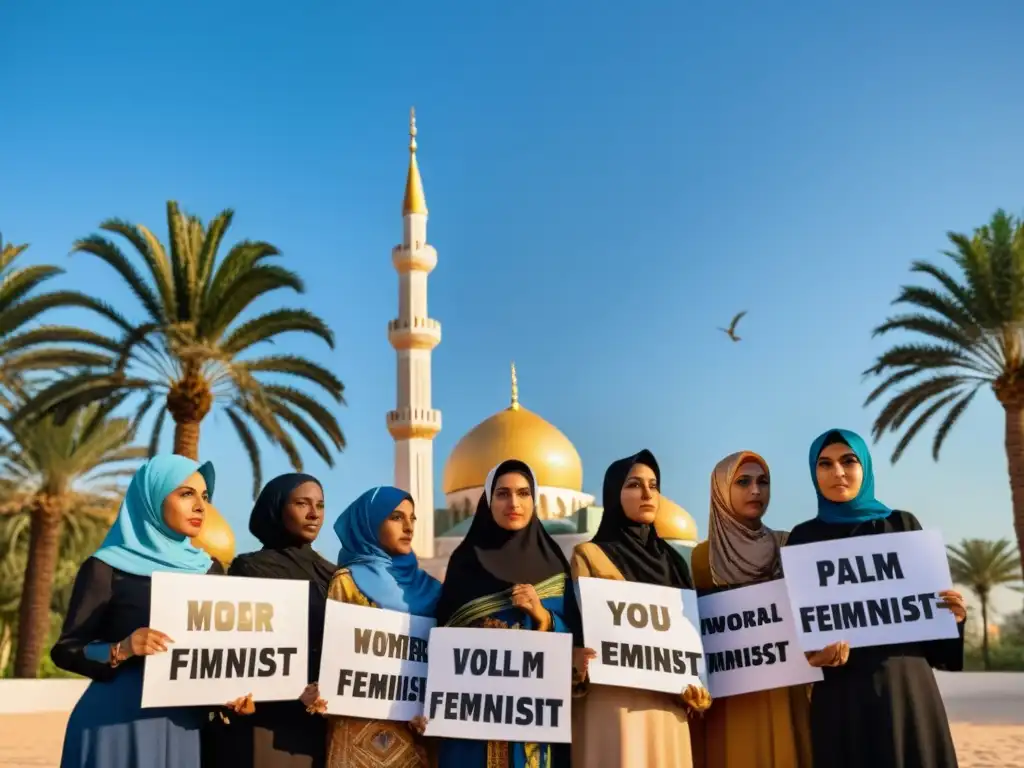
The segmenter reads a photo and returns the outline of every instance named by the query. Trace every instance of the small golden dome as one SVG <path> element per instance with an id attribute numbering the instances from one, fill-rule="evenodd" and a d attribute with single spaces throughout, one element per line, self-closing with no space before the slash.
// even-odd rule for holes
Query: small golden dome
<path id="1" fill-rule="evenodd" d="M 512 402 L 508 408 L 493 415 L 476 426 L 457 443 L 445 464 L 443 476 L 443 490 L 446 494 L 469 488 L 482 487 L 490 470 L 501 461 L 512 458 L 526 462 L 534 471 L 538 485 L 582 492 L 583 467 L 580 457 L 574 446 L 562 432 L 538 415 L 521 406 L 518 401 L 518 389 L 514 364 L 512 370 L 513 381 Z"/>
<path id="2" fill-rule="evenodd" d="M 655 529 L 659 536 L 665 540 L 688 541 L 695 542 L 699 540 L 696 522 L 692 516 L 682 507 L 666 497 L 662 496 L 660 500 L 659 507 L 655 520 Z"/>
<path id="3" fill-rule="evenodd" d="M 235 539 L 232 529 L 225 519 L 214 506 L 207 504 L 205 518 L 199 535 L 193 538 L 193 544 L 207 553 L 226 567 L 232 562 L 235 552 Z"/>

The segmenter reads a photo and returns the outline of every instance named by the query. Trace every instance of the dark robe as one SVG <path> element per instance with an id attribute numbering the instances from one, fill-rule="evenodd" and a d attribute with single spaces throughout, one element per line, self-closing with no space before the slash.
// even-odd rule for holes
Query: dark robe
<path id="1" fill-rule="evenodd" d="M 964 652 L 964 622 L 959 623 L 960 637 L 953 639 L 851 649 L 846 665 L 823 668 L 824 680 L 813 685 L 811 705 L 811 729 L 814 765 L 826 768 L 955 768 L 958 764 L 945 709 L 932 670 L 962 671 Z M 860 523 L 828 523 L 815 519 L 797 525 L 788 538 L 787 546 L 835 540 L 848 537 L 922 530 L 920 523 L 909 512 L 893 511 L 889 517 Z"/>
<path id="2" fill-rule="evenodd" d="M 271 480 L 261 492 L 251 513 L 249 529 L 264 546 L 261 550 L 235 557 L 227 575 L 258 578 L 304 580 L 309 583 L 309 660 L 307 682 L 316 682 L 319 673 L 328 585 L 337 567 L 317 553 L 310 544 L 297 542 L 286 531 L 282 518 L 283 509 L 292 491 L 307 481 L 319 483 L 312 475 L 286 474 Z M 297 698 L 291 701 L 255 702 L 256 712 L 249 716 L 232 716 L 229 723 L 212 722 L 204 749 L 204 766 L 230 766 L 240 768 L 323 768 L 325 761 L 327 732 L 325 717 L 309 714 Z"/>
<path id="3" fill-rule="evenodd" d="M 86 658 L 85 647 L 93 643 L 111 644 L 125 639 L 139 628 L 148 627 L 150 622 L 151 578 L 123 572 L 94 557 L 90 557 L 83 562 L 75 582 L 61 634 L 51 651 L 51 657 L 56 667 L 102 682 L 110 681 L 124 671 L 143 664 L 145 656 L 133 656 L 116 667 Z M 215 560 L 208 573 L 221 576 L 225 571 Z"/>
<path id="4" fill-rule="evenodd" d="M 199 756 L 202 730 L 214 707 L 141 708 L 142 676 L 145 656 L 133 656 L 115 667 L 86 653 L 87 646 L 97 643 L 107 646 L 127 638 L 137 629 L 150 626 L 151 577 L 123 572 L 92 556 L 84 561 L 77 575 L 61 634 L 51 651 L 51 658 L 58 667 L 93 680 L 74 708 L 65 731 L 61 765 L 66 768 L 193 768 Z M 215 560 L 208 573 L 223 574 L 223 569 Z M 108 648 L 100 647 L 101 658 L 108 658 Z M 152 744 L 161 744 L 161 750 L 152 750 Z"/>

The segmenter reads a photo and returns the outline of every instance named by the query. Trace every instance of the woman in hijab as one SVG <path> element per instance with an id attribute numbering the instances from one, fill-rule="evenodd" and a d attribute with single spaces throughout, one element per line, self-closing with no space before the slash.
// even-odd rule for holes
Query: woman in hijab
<path id="1" fill-rule="evenodd" d="M 410 494 L 395 487 L 381 486 L 366 491 L 351 504 L 335 523 L 334 529 L 341 543 L 339 569 L 330 583 L 329 598 L 346 603 L 395 611 L 433 618 L 440 594 L 441 584 L 420 568 L 412 547 L 416 518 L 413 500 Z M 327 768 L 426 768 L 430 763 L 427 745 L 419 736 L 425 724 L 421 717 L 410 723 L 331 716 L 328 720 Z M 318 684 L 313 683 L 303 693 L 303 701 L 311 713 L 325 713 L 327 702 L 319 696 Z"/>
<path id="2" fill-rule="evenodd" d="M 200 729 L 209 716 L 208 708 L 141 708 L 143 656 L 165 652 L 172 639 L 156 628 L 149 627 L 151 575 L 156 572 L 198 574 L 223 573 L 221 567 L 189 541 L 199 533 L 214 486 L 214 466 L 175 455 L 157 455 L 142 465 L 133 476 L 117 517 L 100 548 L 81 565 L 61 634 L 50 655 L 56 666 L 93 680 L 74 708 L 66 727 L 61 768 L 193 768 L 200 763 Z M 227 705 L 236 711 L 251 711 L 249 699 L 240 699 Z"/>
<path id="3" fill-rule="evenodd" d="M 690 686 L 677 697 L 660 692 L 590 684 L 587 675 L 588 660 L 595 655 L 593 650 L 584 648 L 575 653 L 573 675 L 574 689 L 572 765 L 581 768 L 616 768 L 629 765 L 650 768 L 693 768 L 688 718 L 709 708 L 712 699 L 703 687 Z M 656 534 L 654 523 L 660 500 L 660 469 L 652 452 L 645 450 L 613 463 L 606 472 L 603 487 L 604 513 L 593 541 L 576 546 L 572 559 L 573 578 L 587 577 L 629 581 L 685 589 L 694 589 L 689 570 L 682 556 Z"/>
<path id="4" fill-rule="evenodd" d="M 742 450 L 721 460 L 711 473 L 711 496 L 708 540 L 697 545 L 690 559 L 699 596 L 782 578 L 780 550 L 788 533 L 771 529 L 762 523 L 770 500 L 770 472 L 766 461 L 756 453 Z M 691 721 L 697 763 L 705 768 L 811 768 L 809 686 L 796 686 L 719 698 L 700 723 Z"/>
<path id="5" fill-rule="evenodd" d="M 932 669 L 959 671 L 963 668 L 965 606 L 961 594 L 952 590 L 939 593 L 943 603 L 955 616 L 961 633 L 955 639 L 850 649 L 844 641 L 807 655 L 810 663 L 823 668 L 824 680 L 813 685 L 810 716 L 814 764 L 831 768 L 907 768 L 955 768 L 957 761 L 946 715 Z M 818 516 L 793 528 L 786 546 L 845 539 L 850 537 L 922 530 L 920 523 L 912 513 L 893 510 L 875 498 L 874 477 L 870 453 L 863 439 L 851 431 L 836 428 L 823 433 L 811 444 L 808 467 L 817 492 Z"/>
<path id="6" fill-rule="evenodd" d="M 324 521 L 324 493 L 319 481 L 311 475 L 292 473 L 276 477 L 264 486 L 250 514 L 249 530 L 263 545 L 262 549 L 234 558 L 228 575 L 276 579 L 309 581 L 309 632 L 308 681 L 315 680 L 319 671 L 327 588 L 335 567 L 312 548 Z M 261 704 L 253 716 L 242 721 L 235 719 L 225 726 L 215 724 L 217 747 L 213 765 L 232 765 L 256 768 L 320 768 L 324 765 L 325 725 L 322 719 L 309 717 L 303 704 L 297 700 Z"/>
<path id="7" fill-rule="evenodd" d="M 536 514 L 537 484 L 531 468 L 522 461 L 509 459 L 496 466 L 487 476 L 484 490 L 468 534 L 451 555 L 437 611 L 437 626 L 516 629 L 540 631 L 572 632 L 578 625 L 567 560 Z M 439 765 L 472 768 L 562 768 L 568 765 L 568 745 L 474 741 L 443 739 L 439 745 Z"/>

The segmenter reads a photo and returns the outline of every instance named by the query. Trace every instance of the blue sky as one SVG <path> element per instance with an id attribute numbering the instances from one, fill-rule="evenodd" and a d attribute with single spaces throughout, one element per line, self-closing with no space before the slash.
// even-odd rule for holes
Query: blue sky
<path id="1" fill-rule="evenodd" d="M 65 2 L 6 4 L 1 10 L 0 230 L 9 241 L 31 243 L 30 259 L 65 265 L 71 283 L 135 310 L 127 290 L 87 256 L 68 257 L 69 245 L 111 215 L 146 223 L 161 234 L 167 198 L 208 219 L 225 207 L 237 210 L 230 239 L 269 239 L 307 280 L 307 294 L 286 301 L 321 313 L 337 332 L 337 349 L 294 339 L 285 348 L 316 357 L 344 378 L 349 406 L 339 413 L 350 446 L 331 471 L 311 457 L 307 469 L 323 477 L 331 519 L 364 487 L 392 480 L 392 445 L 383 417 L 394 402 L 394 356 L 384 332 L 398 301 L 389 248 L 400 239 L 408 107 L 418 107 L 421 161 L 439 265 L 430 278 L 430 313 L 443 323 L 444 341 L 434 354 L 434 394 L 445 425 L 435 445 L 439 504 L 442 461 L 465 431 L 508 403 L 508 361 L 517 361 L 522 403 L 562 428 L 584 458 L 586 490 L 597 493 L 608 462 L 648 446 L 663 463 L 665 492 L 706 525 L 709 473 L 718 458 L 742 447 L 762 452 L 773 466 L 772 524 L 786 528 L 814 514 L 805 451 L 818 432 L 841 424 L 867 435 L 875 411 L 861 408 L 869 387 L 859 376 L 885 344 L 870 337 L 916 258 L 938 258 L 948 230 L 970 230 L 999 207 L 1024 211 L 1024 105 L 1019 33 L 1024 7 L 1011 0 L 969 10 L 953 1 L 865 2 L 823 10 L 820 3 L 707 2 L 387 3 Z M 921 440 L 892 468 L 888 439 L 875 449 L 880 498 L 943 530 L 947 538 L 1012 536 L 1000 408 L 986 392 L 950 437 L 939 465 L 931 460 L 929 439 Z M 223 415 L 203 424 L 202 452 L 219 466 L 218 502 L 247 550 L 250 473 Z M 715 329 L 740 309 L 749 310 L 736 345 Z M 267 452 L 265 477 L 287 469 L 282 455 Z"/>

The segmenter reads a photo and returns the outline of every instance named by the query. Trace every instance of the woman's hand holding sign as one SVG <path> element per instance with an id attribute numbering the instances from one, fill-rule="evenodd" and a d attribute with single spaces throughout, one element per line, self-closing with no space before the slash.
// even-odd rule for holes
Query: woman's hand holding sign
<path id="1" fill-rule="evenodd" d="M 939 606 L 950 610 L 953 614 L 957 623 L 963 622 L 966 618 L 967 612 L 964 598 L 960 592 L 953 590 L 946 590 L 938 593 L 938 596 L 943 599 Z"/>
<path id="2" fill-rule="evenodd" d="M 806 653 L 806 657 L 810 665 L 816 667 L 835 667 L 844 665 L 848 661 L 850 649 L 848 642 L 844 641 L 841 641 L 831 644 L 820 650 Z"/>
<path id="3" fill-rule="evenodd" d="M 573 678 L 574 682 L 580 682 L 584 681 L 588 678 L 589 666 L 590 661 L 598 656 L 596 651 L 590 648 L 574 648 L 572 665 L 573 667 Z"/>
<path id="4" fill-rule="evenodd" d="M 226 708 L 239 715 L 252 715 L 255 711 L 255 706 L 252 694 L 245 695 L 225 704 Z"/>
<path id="5" fill-rule="evenodd" d="M 682 693 L 682 699 L 684 704 L 689 711 L 694 714 L 700 714 L 707 710 L 712 704 L 712 698 L 708 690 L 702 686 L 692 685 L 691 683 Z"/>
<path id="6" fill-rule="evenodd" d="M 156 653 L 167 652 L 167 643 L 174 643 L 172 639 L 162 632 L 146 627 L 135 630 L 128 638 L 120 642 L 120 648 L 125 657 L 152 655 Z"/>
<path id="7" fill-rule="evenodd" d="M 300 702 L 306 707 L 306 711 L 310 714 L 319 714 L 326 715 L 327 703 L 319 694 L 318 682 L 314 682 L 307 685 L 300 697 Z"/>
<path id="8" fill-rule="evenodd" d="M 533 585 L 527 584 L 520 584 L 513 587 L 511 595 L 512 605 L 525 613 L 535 621 L 537 631 L 549 631 L 552 625 L 550 613 L 545 609 L 540 600 Z"/>
<path id="9" fill-rule="evenodd" d="M 408 725 L 411 731 L 418 736 L 422 736 L 425 732 L 426 726 L 428 721 L 425 716 L 420 715 L 413 718 L 409 721 Z"/>

